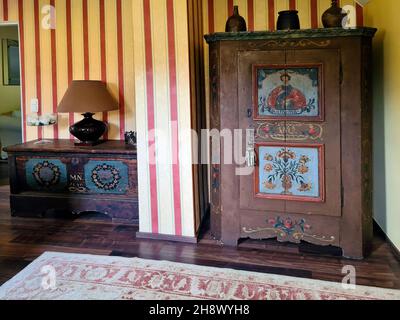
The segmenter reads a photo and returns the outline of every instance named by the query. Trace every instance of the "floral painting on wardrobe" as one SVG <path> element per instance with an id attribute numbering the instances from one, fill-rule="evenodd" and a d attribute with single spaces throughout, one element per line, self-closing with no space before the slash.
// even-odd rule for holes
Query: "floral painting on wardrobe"
<path id="1" fill-rule="evenodd" d="M 265 119 L 275 119 L 286 118 L 296 119 L 305 118 L 310 119 L 321 118 L 322 114 L 320 105 L 321 103 L 320 95 L 321 91 L 320 74 L 320 67 L 316 66 L 299 67 L 255 66 L 254 68 L 256 84 L 255 95 L 253 99 L 255 103 L 256 118 Z"/>
<path id="2" fill-rule="evenodd" d="M 259 165 L 257 175 L 257 188 L 256 192 L 257 196 L 265 197 L 273 199 L 302 200 L 300 199 L 315 201 L 322 200 L 323 196 L 322 188 L 323 184 L 322 159 L 322 146 L 317 145 L 303 146 L 295 147 L 297 146 L 277 145 L 258 145 Z"/>

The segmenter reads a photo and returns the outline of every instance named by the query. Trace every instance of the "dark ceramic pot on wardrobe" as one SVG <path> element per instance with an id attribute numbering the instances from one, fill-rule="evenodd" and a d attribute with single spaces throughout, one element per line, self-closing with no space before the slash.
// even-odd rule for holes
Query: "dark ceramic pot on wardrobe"
<path id="1" fill-rule="evenodd" d="M 347 14 L 340 7 L 337 0 L 332 0 L 332 2 L 331 7 L 324 12 L 322 17 L 322 21 L 325 28 L 338 28 L 344 26 L 343 22 L 344 18 L 346 18 Z"/>
<path id="2" fill-rule="evenodd" d="M 277 30 L 295 30 L 300 29 L 300 21 L 298 15 L 298 11 L 296 10 L 287 10 L 283 11 L 280 11 L 277 23 Z"/>
<path id="3" fill-rule="evenodd" d="M 241 16 L 239 14 L 239 10 L 238 6 L 234 6 L 234 11 L 232 16 L 227 20 L 225 31 L 228 32 L 242 32 L 247 31 L 247 27 L 245 19 Z"/>

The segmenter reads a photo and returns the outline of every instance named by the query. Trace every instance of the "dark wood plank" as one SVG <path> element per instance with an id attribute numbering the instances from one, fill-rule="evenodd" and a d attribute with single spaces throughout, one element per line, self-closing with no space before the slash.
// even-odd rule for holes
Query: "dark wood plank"
<path id="1" fill-rule="evenodd" d="M 48 140 L 52 142 L 48 144 L 36 144 L 37 140 L 25 143 L 6 147 L 4 151 L 13 153 L 24 152 L 30 152 L 53 153 L 79 153 L 108 154 L 119 154 L 136 155 L 136 147 L 127 144 L 123 141 L 117 140 L 108 140 L 96 146 L 84 147 L 83 146 L 79 147 L 75 146 L 74 141 L 66 139 L 60 139 L 56 140 Z"/>

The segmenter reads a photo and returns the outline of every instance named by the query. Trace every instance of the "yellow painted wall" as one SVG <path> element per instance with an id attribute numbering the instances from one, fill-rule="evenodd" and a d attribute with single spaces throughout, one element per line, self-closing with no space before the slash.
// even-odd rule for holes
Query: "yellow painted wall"
<path id="1" fill-rule="evenodd" d="M 3 75 L 2 65 L 3 57 L 3 50 L 0 50 L 0 114 L 1 114 L 16 110 L 20 110 L 20 86 L 3 86 Z M 15 26 L 0 26 L 0 48 L 3 39 L 7 39 L 14 40 L 18 41 L 18 28 Z"/>
<path id="2" fill-rule="evenodd" d="M 400 76 L 400 40 L 398 32 L 399 20 L 398 13 L 400 6 L 399 0 L 370 0 L 365 9 L 365 19 L 366 25 L 375 27 L 379 29 L 374 42 L 374 165 L 374 211 L 375 219 L 395 245 L 400 249 L 400 198 L 398 194 L 400 187 L 399 159 L 400 155 L 400 145 L 398 140 L 400 136 Z"/>

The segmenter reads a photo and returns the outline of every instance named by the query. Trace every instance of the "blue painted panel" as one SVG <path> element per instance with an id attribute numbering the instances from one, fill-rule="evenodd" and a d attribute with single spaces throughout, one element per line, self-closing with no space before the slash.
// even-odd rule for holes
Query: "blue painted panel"
<path id="1" fill-rule="evenodd" d="M 256 98 L 258 102 L 258 115 L 262 117 L 316 117 L 320 115 L 319 104 L 319 67 L 308 67 L 306 68 L 288 68 L 284 69 L 274 68 L 261 68 L 257 69 L 257 73 L 258 89 Z"/>
<path id="2" fill-rule="evenodd" d="M 59 160 L 55 159 L 29 159 L 25 165 L 26 179 L 28 186 L 34 190 L 43 191 L 59 192 L 65 190 L 67 185 L 67 174 L 66 165 Z"/>
<path id="3" fill-rule="evenodd" d="M 86 164 L 84 169 L 86 185 L 88 192 L 102 194 L 124 194 L 128 191 L 129 187 L 128 170 L 128 166 L 124 163 L 120 161 L 99 161 L 91 160 Z"/>
<path id="4" fill-rule="evenodd" d="M 261 194 L 272 195 L 296 196 L 307 197 L 320 197 L 320 182 L 319 161 L 319 148 L 313 147 L 295 147 L 273 146 L 260 146 L 259 151 L 260 162 L 259 173 L 259 190 Z"/>

